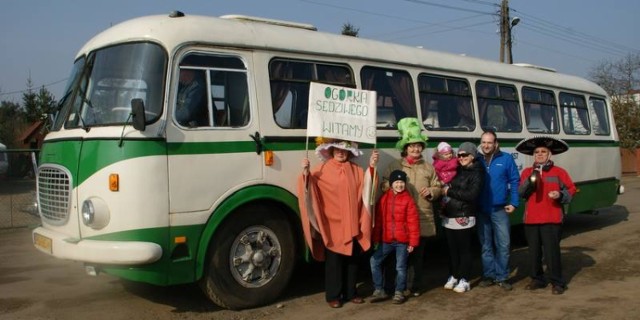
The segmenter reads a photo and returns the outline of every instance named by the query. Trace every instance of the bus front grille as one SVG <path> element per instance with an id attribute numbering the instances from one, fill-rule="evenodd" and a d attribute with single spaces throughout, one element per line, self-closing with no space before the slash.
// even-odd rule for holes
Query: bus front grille
<path id="1" fill-rule="evenodd" d="M 51 166 L 44 166 L 39 169 L 37 179 L 38 205 L 41 217 L 47 222 L 54 225 L 61 225 L 66 223 L 69 217 L 69 213 L 71 182 L 70 176 L 67 171 L 62 168 Z"/>

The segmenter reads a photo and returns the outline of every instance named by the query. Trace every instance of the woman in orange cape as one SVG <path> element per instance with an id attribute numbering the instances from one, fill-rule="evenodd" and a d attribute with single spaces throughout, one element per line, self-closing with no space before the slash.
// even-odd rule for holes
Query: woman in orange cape
<path id="1" fill-rule="evenodd" d="M 316 153 L 325 161 L 309 171 L 309 161 L 306 157 L 302 162 L 303 172 L 299 179 L 298 188 L 298 196 L 302 223 L 305 239 L 315 260 L 325 261 L 325 274 L 326 300 L 332 308 L 341 307 L 344 301 L 350 301 L 354 303 L 362 303 L 363 299 L 358 296 L 356 290 L 357 270 L 360 254 L 370 249 L 371 243 L 372 215 L 368 205 L 373 173 L 378 157 L 378 152 L 374 149 L 370 161 L 370 167 L 366 172 L 356 164 L 348 160 L 363 154 L 358 149 L 356 143 L 352 142 L 318 138 Z"/>

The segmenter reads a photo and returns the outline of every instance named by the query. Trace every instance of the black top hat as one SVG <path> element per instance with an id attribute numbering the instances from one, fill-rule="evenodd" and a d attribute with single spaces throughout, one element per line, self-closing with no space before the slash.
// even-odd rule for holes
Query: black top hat
<path id="1" fill-rule="evenodd" d="M 516 146 L 516 150 L 521 153 L 529 155 L 533 155 L 534 150 L 538 147 L 545 147 L 549 149 L 553 155 L 560 154 L 566 152 L 569 148 L 568 144 L 562 140 L 547 136 L 535 136 L 537 137 L 528 138 L 521 140 Z"/>

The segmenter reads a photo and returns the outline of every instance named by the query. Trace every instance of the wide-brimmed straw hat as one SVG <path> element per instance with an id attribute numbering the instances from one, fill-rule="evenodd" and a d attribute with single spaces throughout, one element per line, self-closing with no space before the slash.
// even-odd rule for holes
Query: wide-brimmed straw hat
<path id="1" fill-rule="evenodd" d="M 316 155 L 322 160 L 324 161 L 328 160 L 332 158 L 331 148 L 336 148 L 348 151 L 353 155 L 351 156 L 357 157 L 363 154 L 358 148 L 358 143 L 354 142 L 322 137 L 315 138 L 317 146 L 315 150 Z"/>
<path id="2" fill-rule="evenodd" d="M 534 150 L 539 147 L 544 147 L 549 149 L 551 153 L 555 155 L 560 154 L 566 152 L 569 148 L 568 144 L 562 140 L 547 136 L 535 136 L 537 137 L 528 138 L 521 140 L 516 146 L 516 150 L 521 153 L 529 155 L 533 155 Z"/>

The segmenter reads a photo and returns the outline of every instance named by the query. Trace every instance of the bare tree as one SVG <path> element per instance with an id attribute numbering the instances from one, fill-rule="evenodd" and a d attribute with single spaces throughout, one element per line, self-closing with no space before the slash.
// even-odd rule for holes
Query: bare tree
<path id="1" fill-rule="evenodd" d="M 640 93 L 640 53 L 631 53 L 621 59 L 601 62 L 594 66 L 591 70 L 589 76 L 591 80 L 597 83 L 605 89 L 611 98 L 611 102 L 617 129 L 620 139 L 621 148 L 636 148 L 640 146 L 640 102 L 633 99 L 633 93 Z"/>

